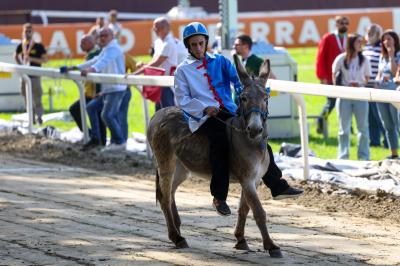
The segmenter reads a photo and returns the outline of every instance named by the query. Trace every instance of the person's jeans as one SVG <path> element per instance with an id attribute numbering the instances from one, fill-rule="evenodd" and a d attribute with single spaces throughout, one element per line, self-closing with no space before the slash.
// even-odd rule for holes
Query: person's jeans
<path id="1" fill-rule="evenodd" d="M 156 111 L 169 106 L 173 106 L 175 105 L 174 98 L 174 94 L 171 88 L 169 87 L 161 87 L 161 93 L 160 102 L 158 103 L 156 103 Z"/>
<path id="2" fill-rule="evenodd" d="M 89 119 L 90 120 L 91 128 L 89 132 L 91 138 L 101 142 L 102 145 L 106 145 L 106 127 L 104 123 L 101 118 L 101 113 L 104 105 L 103 100 L 104 99 L 100 96 L 93 99 L 87 104 L 86 108 Z M 78 102 L 78 107 L 79 105 L 79 100 Z M 79 116 L 80 118 L 80 113 Z"/>
<path id="3" fill-rule="evenodd" d="M 377 103 L 378 111 L 380 117 L 382 121 L 382 122 L 388 142 L 389 148 L 393 150 L 394 149 L 398 149 L 398 137 L 399 123 L 398 112 L 397 110 L 392 104 L 388 103 Z"/>
<path id="4" fill-rule="evenodd" d="M 338 142 L 338 159 L 348 159 L 350 152 L 350 140 L 351 126 L 352 114 L 354 113 L 356 120 L 357 127 L 358 131 L 358 151 L 357 155 L 359 160 L 369 160 L 370 156 L 369 145 L 368 115 L 368 102 L 364 101 L 351 100 L 345 99 L 338 99 L 337 104 L 337 110 L 339 123 Z"/>
<path id="5" fill-rule="evenodd" d="M 121 128 L 123 142 L 121 143 L 126 143 L 128 138 L 128 115 L 129 103 L 131 99 L 132 95 L 130 88 L 129 86 L 126 91 L 125 91 L 121 102 L 120 109 L 118 113 L 118 118 Z M 112 137 L 111 139 L 111 143 L 116 143 L 114 139 Z"/>
<path id="6" fill-rule="evenodd" d="M 381 146 L 381 133 L 384 137 L 384 142 L 386 146 L 387 144 L 387 139 L 385 133 L 385 129 L 384 129 L 378 112 L 377 103 L 373 102 L 369 102 L 369 113 L 368 117 L 369 123 L 370 145 L 373 146 Z"/>
<path id="7" fill-rule="evenodd" d="M 127 90 L 121 91 L 107 93 L 102 95 L 104 105 L 101 114 L 102 119 L 110 130 L 112 139 L 114 144 L 121 144 L 125 143 L 123 137 L 121 125 L 119 119 L 119 114 L 123 97 L 126 91 Z"/>

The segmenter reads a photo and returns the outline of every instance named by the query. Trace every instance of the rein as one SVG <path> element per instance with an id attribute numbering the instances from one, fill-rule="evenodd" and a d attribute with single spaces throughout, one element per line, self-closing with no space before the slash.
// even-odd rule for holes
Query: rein
<path id="1" fill-rule="evenodd" d="M 233 125 L 232 120 L 230 121 L 232 122 L 228 123 L 225 121 L 221 119 L 216 116 L 214 116 L 215 119 L 224 124 L 228 127 L 229 127 L 240 133 L 244 133 L 245 132 L 244 130 Z M 222 110 L 220 112 L 228 113 L 230 114 L 232 113 Z M 235 117 L 239 117 L 236 115 L 232 116 Z"/>

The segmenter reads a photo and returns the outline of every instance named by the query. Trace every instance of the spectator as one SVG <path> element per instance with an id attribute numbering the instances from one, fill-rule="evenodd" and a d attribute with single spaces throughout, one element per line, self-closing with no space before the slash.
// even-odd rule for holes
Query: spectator
<path id="1" fill-rule="evenodd" d="M 398 34 L 392 30 L 386 30 L 381 37 L 382 46 L 382 50 L 380 58 L 377 77 L 376 76 L 377 83 L 377 87 L 381 89 L 395 90 L 398 85 L 393 81 L 400 63 L 400 46 Z M 386 158 L 390 159 L 398 159 L 398 132 L 399 128 L 398 111 L 391 103 L 377 103 L 378 111 L 381 118 L 390 149 L 391 149 L 391 155 Z"/>
<path id="2" fill-rule="evenodd" d="M 122 27 L 120 23 L 118 23 L 117 18 L 118 14 L 117 10 L 110 10 L 109 13 L 109 15 L 107 27 L 111 29 L 113 33 L 115 39 L 120 43 L 120 40 Z"/>
<path id="3" fill-rule="evenodd" d="M 103 151 L 118 151 L 123 150 L 127 147 L 124 139 L 118 114 L 120 110 L 122 101 L 126 91 L 126 85 L 118 84 L 102 84 L 100 97 L 98 97 L 90 102 L 87 107 L 88 115 L 91 123 L 92 131 L 92 135 L 91 139 L 83 148 L 90 148 L 100 145 L 100 122 L 97 115 L 98 110 L 102 110 L 100 116 L 110 130 L 113 142 L 108 146 L 103 149 Z M 90 73 L 125 74 L 125 59 L 121 48 L 118 43 L 113 37 L 113 33 L 111 29 L 107 28 L 103 28 L 100 32 L 100 45 L 102 50 L 98 56 L 78 66 L 81 71 L 81 75 L 85 76 Z"/>
<path id="4" fill-rule="evenodd" d="M 337 102 L 337 110 L 339 122 L 338 151 L 338 159 L 349 159 L 351 125 L 352 115 L 354 113 L 356 120 L 358 132 L 358 151 L 357 156 L 359 160 L 369 160 L 370 156 L 369 147 L 368 114 L 368 102 L 364 101 L 345 99 L 339 98 Z M 362 55 L 362 37 L 358 34 L 349 36 L 345 53 L 340 54 L 333 63 L 332 68 L 332 77 L 338 76 L 338 72 L 341 72 L 341 82 L 343 86 L 359 87 L 363 87 L 367 84 L 368 80 L 371 75 L 371 70 L 369 60 Z"/>
<path id="5" fill-rule="evenodd" d="M 335 16 L 336 26 L 336 31 L 333 33 L 328 33 L 324 35 L 319 44 L 318 49 L 316 63 L 316 75 L 320 80 L 322 84 L 326 84 L 333 85 L 332 76 L 332 64 L 336 57 L 341 53 L 345 52 L 346 48 L 347 38 L 347 34 L 349 23 L 349 19 L 344 16 Z M 336 98 L 332 98 L 328 97 L 325 105 L 323 108 L 319 118 L 317 121 L 317 133 L 323 133 L 323 119 L 327 120 L 329 115 L 335 106 Z"/>
<path id="6" fill-rule="evenodd" d="M 373 24 L 368 27 L 367 33 L 365 37 L 367 43 L 363 50 L 363 55 L 369 60 L 371 68 L 371 74 L 370 80 L 367 85 L 367 87 L 374 88 L 375 86 L 375 79 L 378 72 L 379 59 L 381 51 L 381 43 L 380 39 L 382 34 L 382 28 L 377 24 Z M 381 146 L 381 133 L 384 137 L 384 144 L 387 148 L 387 143 L 385 133 L 378 111 L 377 106 L 375 102 L 369 102 L 369 113 L 368 117 L 369 123 L 370 146 Z"/>
<path id="7" fill-rule="evenodd" d="M 211 47 L 212 52 L 220 54 L 222 50 L 222 23 L 220 22 L 219 21 L 216 25 L 215 35 L 215 39 L 212 44 Z"/>
<path id="8" fill-rule="evenodd" d="M 85 60 L 89 61 L 100 53 L 100 49 L 96 48 L 95 42 L 95 38 L 91 35 L 84 35 L 81 40 L 80 45 L 82 51 L 86 52 Z M 93 99 L 97 97 L 100 92 L 101 87 L 100 84 L 95 84 L 91 82 L 86 81 L 84 85 L 85 89 L 85 99 L 87 104 Z M 80 109 L 80 101 L 78 100 L 70 106 L 69 110 L 74 120 L 81 131 L 83 131 L 82 127 L 82 123 Z M 106 128 L 103 122 L 100 122 L 99 127 L 100 125 L 100 145 L 106 145 Z M 77 67 L 68 67 L 60 72 L 67 71 L 77 69 Z M 99 118 L 101 110 L 99 110 L 98 114 Z"/>
<path id="9" fill-rule="evenodd" d="M 168 20 L 164 17 L 160 17 L 155 19 L 153 23 L 153 29 L 158 38 L 156 40 L 154 46 L 154 54 L 152 60 L 147 64 L 140 63 L 137 65 L 141 68 L 134 73 L 137 74 L 143 73 L 145 67 L 151 66 L 154 67 L 159 67 L 165 69 L 165 75 L 173 75 L 178 63 L 178 48 L 177 43 L 174 38 L 170 29 L 170 24 Z M 156 110 L 169 106 L 175 105 L 174 100 L 174 94 L 172 88 L 168 87 L 161 87 L 161 98 L 159 103 L 156 103 Z"/>
<path id="10" fill-rule="evenodd" d="M 234 42 L 233 48 L 234 48 L 236 53 L 241 56 L 242 60 L 243 63 L 249 75 L 258 77 L 260 68 L 264 60 L 251 52 L 253 42 L 250 36 L 242 34 L 242 35 L 237 36 Z M 270 78 L 276 78 L 274 74 L 270 73 Z"/>
<path id="11" fill-rule="evenodd" d="M 17 47 L 14 54 L 14 58 L 17 64 L 24 65 L 39 67 L 48 60 L 47 57 L 47 53 L 45 47 L 41 43 L 33 41 L 33 28 L 31 23 L 27 23 L 23 25 L 22 34 L 22 42 Z M 29 76 L 31 83 L 32 87 L 33 105 L 33 121 L 34 125 L 37 121 L 40 126 L 43 122 L 42 118 L 43 114 L 42 97 L 43 93 L 41 83 L 41 78 L 38 76 Z M 25 102 L 25 106 L 27 107 L 27 97 L 26 93 L 25 82 L 21 79 L 21 93 L 23 97 Z"/>
<path id="12" fill-rule="evenodd" d="M 271 192 L 274 199 L 281 199 L 298 196 L 303 192 L 295 188 L 290 187 L 286 181 L 282 177 L 282 172 L 277 166 L 274 160 L 274 157 L 271 146 L 267 143 L 267 148 L 270 158 L 270 164 L 267 172 L 262 179 L 266 186 L 271 189 Z M 253 42 L 250 36 L 242 34 L 237 37 L 234 42 L 234 48 L 237 54 L 241 56 L 244 65 L 247 72 L 250 76 L 254 76 L 258 77 L 261 66 L 264 60 L 251 52 Z M 271 78 L 275 78 L 271 71 L 270 76 Z"/>
<path id="13" fill-rule="evenodd" d="M 256 55 L 252 54 L 251 50 L 253 43 L 251 37 L 247 35 L 241 34 L 243 35 L 240 35 L 235 39 L 233 47 L 236 53 L 241 56 L 242 60 L 243 63 L 246 69 L 246 70 L 250 76 L 257 76 L 258 78 L 260 68 L 264 60 Z M 270 76 L 272 79 L 276 78 L 274 74 L 271 71 Z M 237 104 L 237 96 L 235 93 L 235 101 Z"/>
<path id="14" fill-rule="evenodd" d="M 96 18 L 96 20 L 95 25 L 91 27 L 90 31 L 89 29 L 89 34 L 93 36 L 95 40 L 96 45 L 99 45 L 99 37 L 100 31 L 104 26 L 104 18 L 100 16 Z"/>
<path id="15" fill-rule="evenodd" d="M 228 59 L 218 54 L 210 54 L 206 52 L 209 35 L 204 25 L 198 22 L 194 22 L 187 25 L 183 32 L 184 43 L 190 54 L 186 60 L 178 66 L 175 76 L 175 85 L 177 106 L 187 114 L 189 127 L 194 134 L 205 134 L 209 140 L 210 148 L 210 163 L 212 170 L 212 175 L 210 187 L 213 198 L 213 205 L 217 212 L 222 215 L 231 215 L 230 207 L 226 203 L 229 185 L 229 143 L 226 133 L 225 124 L 220 122 L 220 120 L 226 120 L 235 114 L 237 107 L 233 101 L 231 95 L 231 83 L 239 94 L 241 90 L 241 85 L 235 69 Z M 274 196 L 286 193 L 290 187 L 287 185 Z M 292 196 L 296 193 L 288 193 L 288 196 Z"/>

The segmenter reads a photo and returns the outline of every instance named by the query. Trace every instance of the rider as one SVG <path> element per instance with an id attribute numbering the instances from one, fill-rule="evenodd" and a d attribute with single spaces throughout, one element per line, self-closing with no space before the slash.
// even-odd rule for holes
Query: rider
<path id="1" fill-rule="evenodd" d="M 229 144 L 226 132 L 225 124 L 221 122 L 226 120 L 235 114 L 237 107 L 233 101 L 230 86 L 232 84 L 237 94 L 240 94 L 242 88 L 236 71 L 234 67 L 228 59 L 221 55 L 207 53 L 207 49 L 209 37 L 208 33 L 204 25 L 198 22 L 189 23 L 184 29 L 183 34 L 183 40 L 185 45 L 189 52 L 188 56 L 177 68 L 175 74 L 175 95 L 177 106 L 183 110 L 188 122 L 190 130 L 195 133 L 200 133 L 204 134 L 208 137 L 210 145 L 210 163 L 212 170 L 212 175 L 210 189 L 213 196 L 213 205 L 217 212 L 222 215 L 231 215 L 230 207 L 226 203 L 229 185 Z M 273 197 L 286 193 L 288 197 L 302 193 L 303 192 L 290 187 L 285 180 L 281 179 L 281 174 L 271 187 Z M 270 162 L 276 166 L 272 159 Z"/>

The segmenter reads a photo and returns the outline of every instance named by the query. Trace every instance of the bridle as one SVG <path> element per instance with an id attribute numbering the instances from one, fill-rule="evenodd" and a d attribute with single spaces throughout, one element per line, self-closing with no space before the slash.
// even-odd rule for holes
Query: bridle
<path id="1" fill-rule="evenodd" d="M 244 122 L 245 118 L 253 113 L 258 113 L 260 114 L 263 121 L 265 123 L 269 115 L 268 106 L 265 112 L 259 108 L 253 107 L 248 110 L 245 111 L 241 106 L 240 99 L 239 101 L 239 105 L 238 109 L 237 114 L 232 117 L 237 117 L 243 119 Z M 233 120 L 231 120 L 229 124 L 225 121 L 221 119 L 216 116 L 214 116 L 214 118 L 232 129 L 238 132 L 243 133 L 246 131 L 233 125 Z M 220 112 L 222 112 L 231 114 L 231 113 L 224 110 L 220 110 Z"/>
<path id="2" fill-rule="evenodd" d="M 268 117 L 269 114 L 268 109 L 268 107 L 266 111 L 262 111 L 261 109 L 254 107 L 251 108 L 245 112 L 244 112 L 242 108 L 241 113 L 240 115 L 244 117 L 245 117 L 253 113 L 259 113 L 264 122 L 265 122 Z"/>

